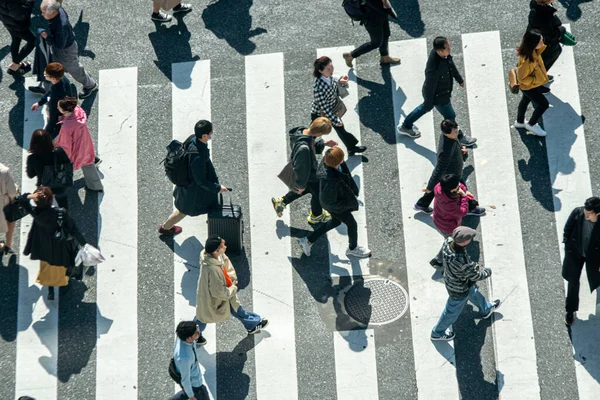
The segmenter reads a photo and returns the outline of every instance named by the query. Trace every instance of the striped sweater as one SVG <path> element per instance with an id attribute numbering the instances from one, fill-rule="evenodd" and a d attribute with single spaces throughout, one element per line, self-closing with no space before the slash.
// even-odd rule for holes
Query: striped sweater
<path id="1" fill-rule="evenodd" d="M 450 236 L 443 244 L 443 253 L 444 277 L 445 285 L 450 297 L 457 298 L 463 298 L 467 297 L 470 289 L 476 282 L 490 277 L 492 273 L 491 269 L 487 268 L 482 268 L 475 262 L 471 260 L 467 252 L 458 253 L 454 251 L 452 245 L 453 240 Z"/>

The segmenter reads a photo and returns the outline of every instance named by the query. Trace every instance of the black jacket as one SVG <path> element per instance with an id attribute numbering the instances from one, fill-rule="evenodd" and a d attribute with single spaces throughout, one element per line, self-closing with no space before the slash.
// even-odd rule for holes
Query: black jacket
<path id="1" fill-rule="evenodd" d="M 321 154 L 324 148 L 324 143 L 322 139 L 313 137 L 302 133 L 306 127 L 297 127 L 289 130 L 289 136 L 291 151 L 291 158 L 296 179 L 296 188 L 305 189 L 308 183 L 317 181 L 316 173 L 318 165 L 316 157 L 316 154 Z"/>
<path id="2" fill-rule="evenodd" d="M 366 0 L 364 3 L 363 8 L 367 16 L 363 22 L 368 25 L 379 25 L 383 24 L 388 23 L 388 16 L 394 16 L 392 9 L 387 9 L 383 7 L 383 2 L 380 0 Z"/>
<path id="3" fill-rule="evenodd" d="M 445 58 L 439 56 L 433 48 L 430 53 L 426 66 L 425 75 L 425 81 L 422 89 L 422 93 L 424 100 L 424 106 L 427 111 L 431 110 L 434 105 L 442 105 L 450 103 L 454 79 L 461 85 L 464 81 L 454 63 L 451 55 Z"/>
<path id="4" fill-rule="evenodd" d="M 580 278 L 583 265 L 582 238 L 582 231 L 584 219 L 584 207 L 578 207 L 573 210 L 568 219 L 565 225 L 563 236 L 563 242 L 565 245 L 565 257 L 562 268 L 562 275 L 564 279 L 570 282 L 578 282 Z M 591 236 L 585 258 L 586 270 L 591 292 L 600 286 L 600 221 L 595 223 Z"/>
<path id="5" fill-rule="evenodd" d="M 44 168 L 45 166 L 54 164 L 54 157 L 56 157 L 57 164 L 69 163 L 70 159 L 64 150 L 60 147 L 56 147 L 53 153 L 43 154 L 31 154 L 27 157 L 26 166 L 26 171 L 27 175 L 30 179 L 37 178 L 36 182 L 36 186 L 40 186 Z M 67 189 L 53 190 L 55 196 L 60 196 L 66 194 Z"/>
<path id="6" fill-rule="evenodd" d="M 54 112 L 58 113 L 57 105 L 59 100 L 71 95 L 71 85 L 69 80 L 64 75 L 62 79 L 55 84 L 51 85 L 50 88 L 42 97 L 37 103 L 41 106 L 49 102 L 48 108 L 50 113 Z"/>
<path id="7" fill-rule="evenodd" d="M 0 0 L 0 19 L 7 29 L 11 32 L 20 32 L 29 30 L 31 23 L 31 15 L 34 5 L 34 0 Z"/>
<path id="8" fill-rule="evenodd" d="M 49 208 L 43 209 L 36 207 L 32 207 L 30 202 L 27 198 L 29 192 L 18 197 L 18 201 L 24 206 L 33 217 L 33 221 L 24 250 L 23 254 L 30 257 L 33 260 L 39 260 L 44 261 L 52 265 L 68 267 L 73 266 L 78 249 L 78 245 L 83 246 L 86 242 L 73 220 L 63 208 L 65 229 L 72 235 L 73 240 L 60 241 L 53 238 L 54 233 L 58 227 L 58 208 Z"/>
<path id="9" fill-rule="evenodd" d="M 344 161 L 341 165 L 342 172 L 334 168 L 328 167 L 322 160 L 318 168 L 317 174 L 320 184 L 320 202 L 323 208 L 333 214 L 340 214 L 347 211 L 357 211 L 359 206 L 357 199 L 359 193 L 359 189 L 351 175 L 349 169 Z"/>
<path id="10" fill-rule="evenodd" d="M 462 176 L 465 158 L 462 153 L 461 149 L 461 145 L 458 139 L 450 139 L 442 133 L 439 140 L 437 152 L 437 161 L 433 172 L 427 185 L 428 190 L 433 191 L 435 187 L 444 174 L 454 174 L 461 178 Z"/>
<path id="11" fill-rule="evenodd" d="M 47 39 L 49 44 L 56 49 L 64 49 L 70 46 L 75 42 L 75 38 L 72 27 L 68 19 L 68 15 L 64 9 L 60 8 L 58 13 L 55 17 L 48 21 L 49 23 L 49 33 Z"/>
<path id="12" fill-rule="evenodd" d="M 210 152 L 207 145 L 194 138 L 188 145 L 187 150 L 190 154 L 190 170 L 191 182 L 186 186 L 176 186 L 173 193 L 175 200 L 175 207 L 186 215 L 195 216 L 207 213 L 218 204 L 218 194 L 221 187 L 210 157 Z"/>
<path id="13" fill-rule="evenodd" d="M 539 30 L 544 38 L 545 45 L 551 46 L 558 43 L 562 34 L 559 28 L 563 25 L 559 18 L 559 17 L 554 14 L 558 11 L 552 4 L 543 5 L 537 4 L 536 0 L 531 0 L 530 5 L 530 10 L 528 21 L 529 21 L 527 30 L 535 29 Z"/>

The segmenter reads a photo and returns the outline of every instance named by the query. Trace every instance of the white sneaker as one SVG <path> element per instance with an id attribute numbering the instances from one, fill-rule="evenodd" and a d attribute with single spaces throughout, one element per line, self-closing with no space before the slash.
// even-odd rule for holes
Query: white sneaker
<path id="1" fill-rule="evenodd" d="M 525 122 L 521 123 L 520 123 L 517 121 L 514 122 L 514 127 L 520 129 L 525 128 L 526 124 Z"/>
<path id="2" fill-rule="evenodd" d="M 363 258 L 370 257 L 371 255 L 371 250 L 367 248 L 361 246 L 357 246 L 355 249 L 351 250 L 348 248 L 346 252 L 347 257 L 348 256 L 353 256 L 359 258 Z"/>
<path id="3" fill-rule="evenodd" d="M 547 135 L 546 131 L 539 126 L 539 124 L 536 124 L 532 126 L 528 123 L 525 124 L 525 129 L 529 131 L 535 135 L 542 137 L 544 137 Z"/>
<path id="4" fill-rule="evenodd" d="M 312 244 L 309 244 L 307 237 L 303 237 L 298 239 L 298 242 L 301 247 L 304 254 L 308 257 L 310 257 Z"/>

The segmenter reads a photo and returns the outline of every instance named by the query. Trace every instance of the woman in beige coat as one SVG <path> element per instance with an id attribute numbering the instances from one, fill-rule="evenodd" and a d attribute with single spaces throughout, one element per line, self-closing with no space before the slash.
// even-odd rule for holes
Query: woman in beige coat
<path id="1" fill-rule="evenodd" d="M 14 199 L 15 199 L 18 193 L 18 189 L 8 168 L 4 165 L 0 163 L 0 204 L 2 205 L 2 209 Z M 12 251 L 12 240 L 16 222 L 9 222 L 5 220 L 4 212 L 0 212 L 0 234 L 5 234 L 6 241 L 0 241 L 0 254 L 5 254 Z"/>
<path id="2" fill-rule="evenodd" d="M 230 260 L 225 254 L 227 248 L 224 239 L 214 234 L 208 237 L 200 257 L 201 265 L 197 294 L 196 313 L 194 320 L 198 325 L 200 332 L 204 330 L 207 324 L 224 321 L 233 316 L 242 322 L 249 334 L 255 334 L 268 325 L 268 320 L 261 318 L 258 314 L 244 310 L 239 301 L 237 294 L 237 286 L 238 282 L 236 273 Z M 201 334 L 196 343 L 202 345 L 206 344 L 206 340 Z"/>

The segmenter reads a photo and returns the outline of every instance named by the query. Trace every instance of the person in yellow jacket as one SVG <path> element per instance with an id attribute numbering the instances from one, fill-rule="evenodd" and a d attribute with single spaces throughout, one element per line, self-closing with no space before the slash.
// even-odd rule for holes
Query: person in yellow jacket
<path id="1" fill-rule="evenodd" d="M 208 323 L 215 323 L 227 320 L 232 316 L 240 320 L 249 334 L 256 334 L 268 325 L 268 320 L 255 313 L 244 310 L 237 296 L 237 286 L 238 282 L 235 270 L 230 260 L 225 253 L 227 247 L 224 239 L 214 233 L 208 237 L 200 256 L 201 266 L 198 284 L 195 321 L 202 334 Z M 201 334 L 197 342 L 200 346 L 206 344 L 206 340 Z"/>
<path id="2" fill-rule="evenodd" d="M 523 128 L 535 135 L 543 137 L 548 133 L 537 123 L 543 114 L 549 107 L 549 103 L 544 94 L 551 90 L 543 85 L 549 82 L 547 71 L 541 55 L 546 48 L 543 37 L 538 30 L 533 29 L 525 33 L 521 43 L 517 50 L 518 59 L 517 68 L 517 79 L 523 95 L 518 107 L 517 119 L 514 125 L 517 128 Z M 534 102 L 536 107 L 529 121 L 525 122 L 525 113 L 530 102 Z"/>

